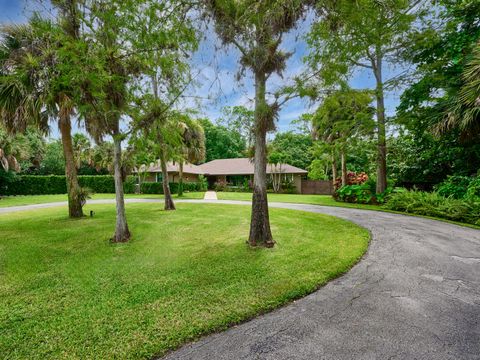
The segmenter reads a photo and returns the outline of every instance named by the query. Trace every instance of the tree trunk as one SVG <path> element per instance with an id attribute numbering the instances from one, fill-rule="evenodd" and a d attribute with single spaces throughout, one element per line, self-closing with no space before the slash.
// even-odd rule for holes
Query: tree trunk
<path id="1" fill-rule="evenodd" d="M 376 91 L 377 109 L 376 108 L 377 121 L 377 174 L 376 193 L 382 193 L 386 190 L 387 184 L 387 174 L 386 155 L 387 151 L 386 146 L 386 134 L 385 115 L 384 92 L 382 74 L 382 56 L 377 51 L 377 63 L 374 70 L 376 79 Z"/>
<path id="2" fill-rule="evenodd" d="M 72 218 L 78 218 L 83 216 L 82 205 L 80 194 L 80 187 L 78 182 L 77 171 L 74 157 L 71 132 L 71 123 L 69 115 L 63 115 L 59 120 L 59 125 L 65 161 L 65 173 L 68 197 L 69 217 Z"/>
<path id="3" fill-rule="evenodd" d="M 125 209 L 123 181 L 122 173 L 121 144 L 121 138 L 119 134 L 115 134 L 113 137 L 114 147 L 114 176 L 116 199 L 116 224 L 115 233 L 111 241 L 116 243 L 119 242 L 126 242 L 130 239 L 131 235 L 128 226 L 126 218 Z"/>
<path id="4" fill-rule="evenodd" d="M 256 73 L 255 77 L 255 136 L 254 175 L 254 182 L 251 217 L 250 231 L 248 243 L 252 246 L 256 246 L 273 247 L 275 242 L 272 237 L 269 220 L 269 215 L 266 182 L 266 168 L 267 164 L 266 149 L 266 136 L 267 126 L 265 117 L 266 95 L 266 78 L 264 73 Z"/>
<path id="5" fill-rule="evenodd" d="M 183 161 L 180 161 L 179 164 L 179 176 L 178 191 L 178 195 L 179 197 L 183 195 Z"/>
<path id="6" fill-rule="evenodd" d="M 341 176 L 342 186 L 346 186 L 347 184 L 347 176 L 346 159 L 346 155 L 344 150 L 342 148 L 341 153 Z"/>
<path id="7" fill-rule="evenodd" d="M 334 191 L 336 190 L 335 187 L 337 176 L 337 164 L 335 154 L 333 150 L 331 154 L 332 164 L 332 186 Z"/>
<path id="8" fill-rule="evenodd" d="M 165 149 L 163 149 L 160 154 L 160 158 L 162 174 L 162 181 L 164 196 L 164 210 L 176 210 L 172 197 L 170 190 L 168 178 L 167 164 L 165 154 Z"/>

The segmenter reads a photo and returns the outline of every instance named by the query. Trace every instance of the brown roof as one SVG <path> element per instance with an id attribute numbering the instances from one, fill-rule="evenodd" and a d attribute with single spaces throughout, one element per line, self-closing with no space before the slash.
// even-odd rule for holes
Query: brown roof
<path id="1" fill-rule="evenodd" d="M 183 172 L 187 174 L 204 174 L 203 170 L 199 166 L 189 163 L 184 163 L 183 168 Z M 179 171 L 179 163 L 177 162 L 171 162 L 171 161 L 167 163 L 167 172 L 170 173 L 175 172 L 173 173 L 178 173 Z M 162 172 L 160 164 L 151 164 L 151 165 L 146 171 L 146 172 L 153 173 L 160 173 Z"/>
<path id="2" fill-rule="evenodd" d="M 232 159 L 218 159 L 202 164 L 198 166 L 190 163 L 184 163 L 183 170 L 184 174 L 221 175 L 249 175 L 254 173 L 254 166 L 252 160 L 248 158 L 236 158 Z M 275 166 L 272 164 L 267 164 L 267 173 L 305 174 L 307 173 L 307 171 L 288 164 L 283 164 Z M 172 173 L 178 173 L 179 169 L 178 162 L 167 162 L 167 172 Z M 145 171 L 151 173 L 161 173 L 161 166 L 158 164 L 152 164 Z"/>
<path id="3" fill-rule="evenodd" d="M 219 159 L 211 161 L 201 165 L 200 166 L 206 175 L 248 175 L 254 173 L 254 166 L 252 160 L 248 158 L 235 158 L 233 159 Z M 283 164 L 275 166 L 271 164 L 267 164 L 267 173 L 277 173 L 300 174 L 306 174 L 307 171 L 288 164 Z"/>

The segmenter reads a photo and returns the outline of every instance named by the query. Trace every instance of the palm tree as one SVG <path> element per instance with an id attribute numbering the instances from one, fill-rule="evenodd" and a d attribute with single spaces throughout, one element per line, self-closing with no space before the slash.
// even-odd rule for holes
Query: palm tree
<path id="1" fill-rule="evenodd" d="M 183 196 L 183 170 L 184 162 L 197 163 L 205 160 L 206 151 L 205 142 L 205 136 L 203 128 L 197 120 L 192 119 L 187 116 L 183 116 L 183 120 L 179 124 L 181 135 L 181 142 L 179 152 L 176 156 L 179 164 L 179 175 L 178 196 Z"/>
<path id="2" fill-rule="evenodd" d="M 29 159 L 31 155 L 31 149 L 27 140 L 24 136 L 20 136 L 18 135 L 14 136 L 10 134 L 0 127 L 0 167 L 2 167 L 4 171 L 11 171 L 18 172 L 22 169 L 20 169 L 19 161 Z"/>
<path id="3" fill-rule="evenodd" d="M 92 162 L 93 154 L 93 150 L 91 147 L 91 143 L 87 136 L 79 133 L 74 134 L 72 139 L 73 141 L 73 149 L 74 153 L 75 163 L 77 170 L 85 163 L 90 165 Z"/>
<path id="4" fill-rule="evenodd" d="M 453 99 L 446 112 L 443 121 L 438 124 L 436 128 L 437 132 L 444 132 L 454 128 L 459 129 L 463 138 L 468 139 L 477 138 L 480 130 L 480 41 L 473 52 L 471 57 L 464 70 L 462 76 L 462 86 L 459 91 L 457 97 Z"/>
<path id="5" fill-rule="evenodd" d="M 71 39 L 65 30 L 49 21 L 41 19 L 35 15 L 27 25 L 17 26 L 6 26 L 2 28 L 3 40 L 1 47 L 2 73 L 2 80 L 0 86 L 0 105 L 2 121 L 9 131 L 25 131 L 28 124 L 32 121 L 44 131 L 48 128 L 48 119 L 54 119 L 58 124 L 60 131 L 65 161 L 65 173 L 67 181 L 69 216 L 74 218 L 83 216 L 82 205 L 82 191 L 79 185 L 73 150 L 71 131 L 71 119 L 75 112 L 74 94 L 75 90 L 75 84 L 65 85 L 66 78 L 73 74 L 68 74 L 68 65 L 72 65 L 64 55 L 63 47 Z M 78 73 L 82 69 L 77 69 L 78 59 L 73 66 Z M 72 53 L 69 57 L 75 57 L 79 54 Z"/>
<path id="6" fill-rule="evenodd" d="M 332 156 L 332 168 L 335 182 L 336 169 L 335 158 L 335 153 L 338 149 L 341 159 L 341 176 L 342 186 L 347 185 L 347 147 L 350 141 L 356 137 L 371 133 L 374 125 L 373 120 L 374 109 L 371 105 L 372 97 L 368 91 L 355 90 L 347 88 L 346 89 L 338 90 L 327 96 L 313 117 L 313 126 L 315 135 L 331 146 Z"/>
<path id="7" fill-rule="evenodd" d="M 275 121 L 282 103 L 277 99 L 269 104 L 267 97 L 267 80 L 275 73 L 281 75 L 286 66 L 286 62 L 291 54 L 281 50 L 282 37 L 293 28 L 305 12 L 308 1 L 294 0 L 241 0 L 236 1 L 226 0 L 204 0 L 206 14 L 212 18 L 215 23 L 215 31 L 225 45 L 232 45 L 241 53 L 240 62 L 242 76 L 247 69 L 253 74 L 255 86 L 254 133 L 253 140 L 255 149 L 254 164 L 254 183 L 250 231 L 248 243 L 253 246 L 273 247 L 275 243 L 273 239 L 270 226 L 266 182 L 267 153 L 266 148 L 266 133 L 275 129 Z"/>

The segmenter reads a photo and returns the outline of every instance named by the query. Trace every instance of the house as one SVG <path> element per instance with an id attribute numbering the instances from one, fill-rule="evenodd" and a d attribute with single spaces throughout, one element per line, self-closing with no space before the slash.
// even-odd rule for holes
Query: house
<path id="1" fill-rule="evenodd" d="M 225 182 L 231 185 L 240 186 L 247 180 L 253 180 L 254 169 L 254 165 L 251 159 L 247 158 L 235 158 L 233 159 L 218 159 L 199 165 L 187 163 L 183 165 L 183 178 L 185 182 L 195 182 L 199 181 L 199 175 L 203 175 L 208 181 L 209 187 L 213 187 L 215 183 L 221 182 Z M 297 192 L 302 193 L 302 178 L 306 177 L 307 171 L 288 164 L 267 164 L 267 173 L 271 176 L 277 176 L 277 179 L 290 182 L 294 185 Z M 159 182 L 162 178 L 162 173 L 160 164 L 152 164 L 147 168 L 140 169 L 140 172 L 146 173 L 144 181 Z M 179 168 L 178 163 L 170 162 L 166 165 L 169 178 L 169 182 L 178 182 L 179 176 Z"/>

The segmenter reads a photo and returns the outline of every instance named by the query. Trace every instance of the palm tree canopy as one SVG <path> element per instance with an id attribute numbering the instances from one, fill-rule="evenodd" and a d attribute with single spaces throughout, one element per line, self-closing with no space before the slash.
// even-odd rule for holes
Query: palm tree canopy
<path id="1" fill-rule="evenodd" d="M 480 41 L 473 52 L 470 60 L 466 66 L 462 75 L 463 84 L 457 96 L 452 102 L 446 111 L 444 119 L 436 128 L 437 132 L 443 132 L 455 128 L 460 130 L 462 138 L 472 138 L 476 137 L 480 129 Z"/>

